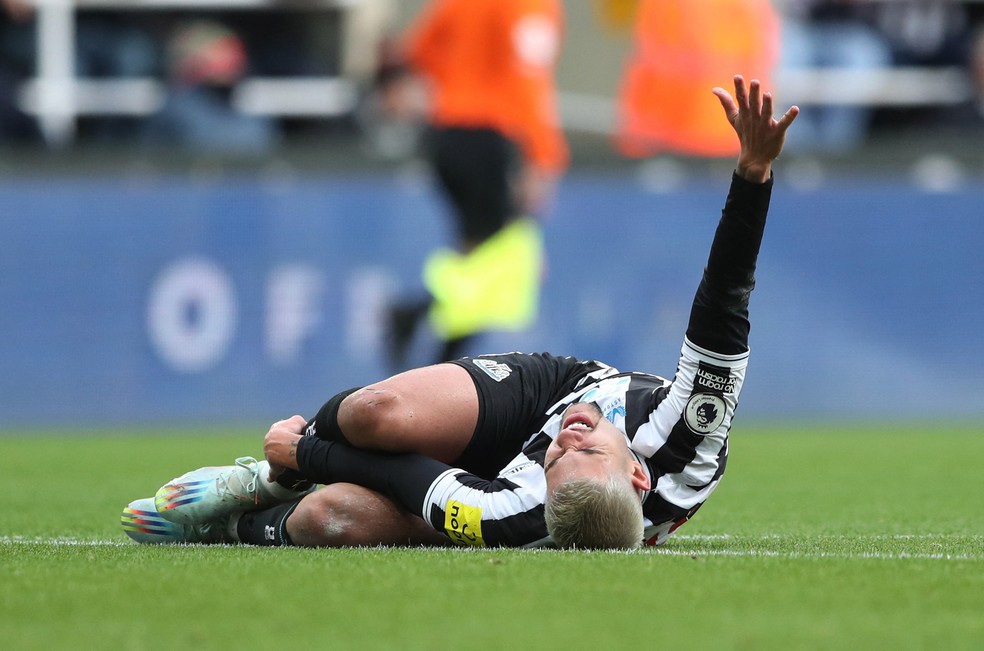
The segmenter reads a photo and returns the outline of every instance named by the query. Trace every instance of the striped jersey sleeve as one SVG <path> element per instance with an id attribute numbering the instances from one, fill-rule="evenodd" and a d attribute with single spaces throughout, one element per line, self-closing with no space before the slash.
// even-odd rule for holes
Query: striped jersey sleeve
<path id="1" fill-rule="evenodd" d="M 536 438 L 492 481 L 421 455 L 413 454 L 390 454 L 358 449 L 343 442 L 320 439 L 314 436 L 302 436 L 297 445 L 298 468 L 307 479 L 320 483 L 345 482 L 358 484 L 385 494 L 411 512 L 419 515 L 436 530 L 443 531 L 456 545 L 525 547 L 546 537 L 543 513 L 546 486 L 543 471 L 543 457 L 550 439 Z"/>
<path id="2" fill-rule="evenodd" d="M 543 514 L 546 487 L 542 464 L 542 453 L 530 449 L 519 455 L 491 482 L 457 469 L 450 469 L 434 482 L 425 496 L 422 512 L 424 519 L 435 529 L 444 532 L 454 544 L 473 546 L 525 546 L 547 537 Z"/>
<path id="3" fill-rule="evenodd" d="M 691 518 L 717 487 L 726 468 L 728 452 L 728 438 L 745 374 L 748 352 L 734 355 L 720 355 L 697 346 L 687 339 L 684 344 L 677 373 L 673 381 L 653 394 L 653 407 L 648 418 L 626 434 L 631 438 L 631 449 L 644 459 L 651 478 L 652 488 L 644 498 L 643 509 L 646 520 L 646 540 L 651 544 L 662 544 L 677 527 Z"/>

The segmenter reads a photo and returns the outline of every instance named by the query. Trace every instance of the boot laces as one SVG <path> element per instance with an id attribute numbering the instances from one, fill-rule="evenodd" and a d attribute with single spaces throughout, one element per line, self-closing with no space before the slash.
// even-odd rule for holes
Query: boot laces
<path id="1" fill-rule="evenodd" d="M 246 456 L 237 458 L 235 462 L 237 466 L 245 469 L 247 473 L 232 471 L 219 476 L 216 480 L 219 494 L 228 496 L 239 501 L 251 500 L 256 505 L 259 501 L 258 485 L 259 481 L 259 471 L 258 462 L 254 457 Z"/>

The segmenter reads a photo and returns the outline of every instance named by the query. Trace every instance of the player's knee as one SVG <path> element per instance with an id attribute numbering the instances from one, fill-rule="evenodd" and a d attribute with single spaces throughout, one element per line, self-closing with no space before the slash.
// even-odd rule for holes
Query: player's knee
<path id="1" fill-rule="evenodd" d="M 351 509 L 343 486 L 329 485 L 305 497 L 298 505 L 288 520 L 288 532 L 295 545 L 313 547 L 337 547 L 349 545 L 356 527 L 356 513 Z"/>
<path id="2" fill-rule="evenodd" d="M 313 547 L 341 547 L 406 544 L 411 539 L 410 518 L 388 499 L 372 491 L 353 484 L 340 483 L 326 486 L 307 496 L 300 503 L 287 521 L 287 530 L 295 545 Z"/>
<path id="3" fill-rule="evenodd" d="M 398 392 L 380 385 L 372 385 L 359 390 L 346 398 L 340 407 L 339 422 L 346 439 L 356 447 L 383 449 L 387 448 L 387 441 L 399 436 L 403 422 L 404 401 Z"/>

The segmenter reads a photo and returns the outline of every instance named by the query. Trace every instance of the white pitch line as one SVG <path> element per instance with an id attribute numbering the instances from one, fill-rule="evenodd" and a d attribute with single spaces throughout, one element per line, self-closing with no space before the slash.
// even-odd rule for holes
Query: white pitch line
<path id="1" fill-rule="evenodd" d="M 657 548 L 644 548 L 645 553 L 668 556 L 758 558 L 813 559 L 937 560 L 950 561 L 984 561 L 984 554 L 923 553 L 843 552 L 815 552 L 811 553 L 792 551 L 787 552 L 749 549 L 743 550 L 699 550 L 677 549 L 665 546 Z M 11 536 L 0 536 L 0 545 L 15 545 L 44 544 L 59 546 L 136 546 L 128 540 L 86 540 L 63 537 L 54 538 Z M 817 538 L 848 540 L 897 540 L 920 539 L 947 539 L 964 537 L 957 534 L 876 535 L 854 536 L 821 536 Z M 755 539 L 774 541 L 790 537 L 776 534 L 758 536 L 753 538 L 719 534 L 715 535 L 680 535 L 672 537 L 674 541 L 746 540 Z M 460 548 L 461 551 L 495 551 L 482 548 Z M 457 548 L 430 548 L 437 552 Z"/>
<path id="2" fill-rule="evenodd" d="M 941 534 L 927 533 L 925 534 L 860 534 L 856 535 L 836 534 L 821 534 L 810 536 L 809 538 L 824 540 L 900 540 L 923 539 L 943 539 L 966 538 L 978 539 L 984 543 L 984 536 L 965 534 Z M 670 540 L 730 540 L 753 539 L 771 540 L 797 538 L 798 537 L 786 534 L 762 534 L 754 536 L 744 536 L 729 534 L 698 534 L 688 535 L 675 534 Z M 806 538 L 806 535 L 799 538 Z"/>
<path id="3" fill-rule="evenodd" d="M 770 557 L 796 559 L 822 558 L 845 559 L 922 560 L 962 560 L 973 561 L 984 560 L 984 555 L 978 554 L 923 553 L 845 552 L 822 552 L 808 553 L 792 551 L 788 552 L 781 552 L 766 550 L 704 550 L 696 551 L 661 547 L 652 551 L 659 554 L 680 556 Z M 811 537 L 817 540 L 857 541 L 949 540 L 968 537 L 960 534 L 900 534 L 822 535 Z M 712 541 L 754 539 L 771 541 L 794 538 L 778 534 L 768 534 L 752 537 L 743 537 L 726 534 L 674 535 L 670 541 Z M 979 540 L 984 544 L 984 536 L 969 536 L 974 540 Z"/>
<path id="4" fill-rule="evenodd" d="M 874 552 L 850 553 L 826 552 L 807 553 L 799 552 L 783 552 L 764 550 L 702 550 L 698 551 L 681 549 L 658 548 L 649 552 L 659 555 L 700 557 L 705 556 L 780 558 L 796 560 L 801 559 L 848 559 L 907 560 L 946 560 L 969 561 L 984 561 L 984 555 L 933 553 L 910 553 L 902 552 L 898 554 Z"/>
<path id="5" fill-rule="evenodd" d="M 126 541 L 100 540 L 85 540 L 69 538 L 50 538 L 36 537 L 32 538 L 19 536 L 0 536 L 0 544 L 47 544 L 59 546 L 120 546 L 130 544 Z"/>

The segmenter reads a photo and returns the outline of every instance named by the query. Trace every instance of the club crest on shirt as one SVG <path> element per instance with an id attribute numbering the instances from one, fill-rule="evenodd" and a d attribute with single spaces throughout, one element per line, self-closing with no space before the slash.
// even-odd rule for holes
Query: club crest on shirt
<path id="1" fill-rule="evenodd" d="M 478 358 L 471 361 L 480 368 L 496 382 L 500 382 L 508 377 L 513 372 L 507 364 L 489 359 L 484 359 Z"/>
<path id="2" fill-rule="evenodd" d="M 723 398 L 717 394 L 707 393 L 695 393 L 688 401 L 684 414 L 684 419 L 688 427 L 694 432 L 700 434 L 707 434 L 715 430 L 723 423 L 726 413 L 726 406 Z"/>
<path id="3" fill-rule="evenodd" d="M 619 396 L 626 391 L 631 382 L 631 378 L 627 376 L 616 378 L 607 378 L 600 381 L 593 387 L 579 397 L 577 401 L 589 403 L 601 401 L 603 398 L 611 396 Z"/>
<path id="4" fill-rule="evenodd" d="M 504 469 L 499 473 L 499 477 L 503 477 L 515 474 L 533 466 L 537 465 L 535 461 L 531 460 L 525 460 Z"/>

